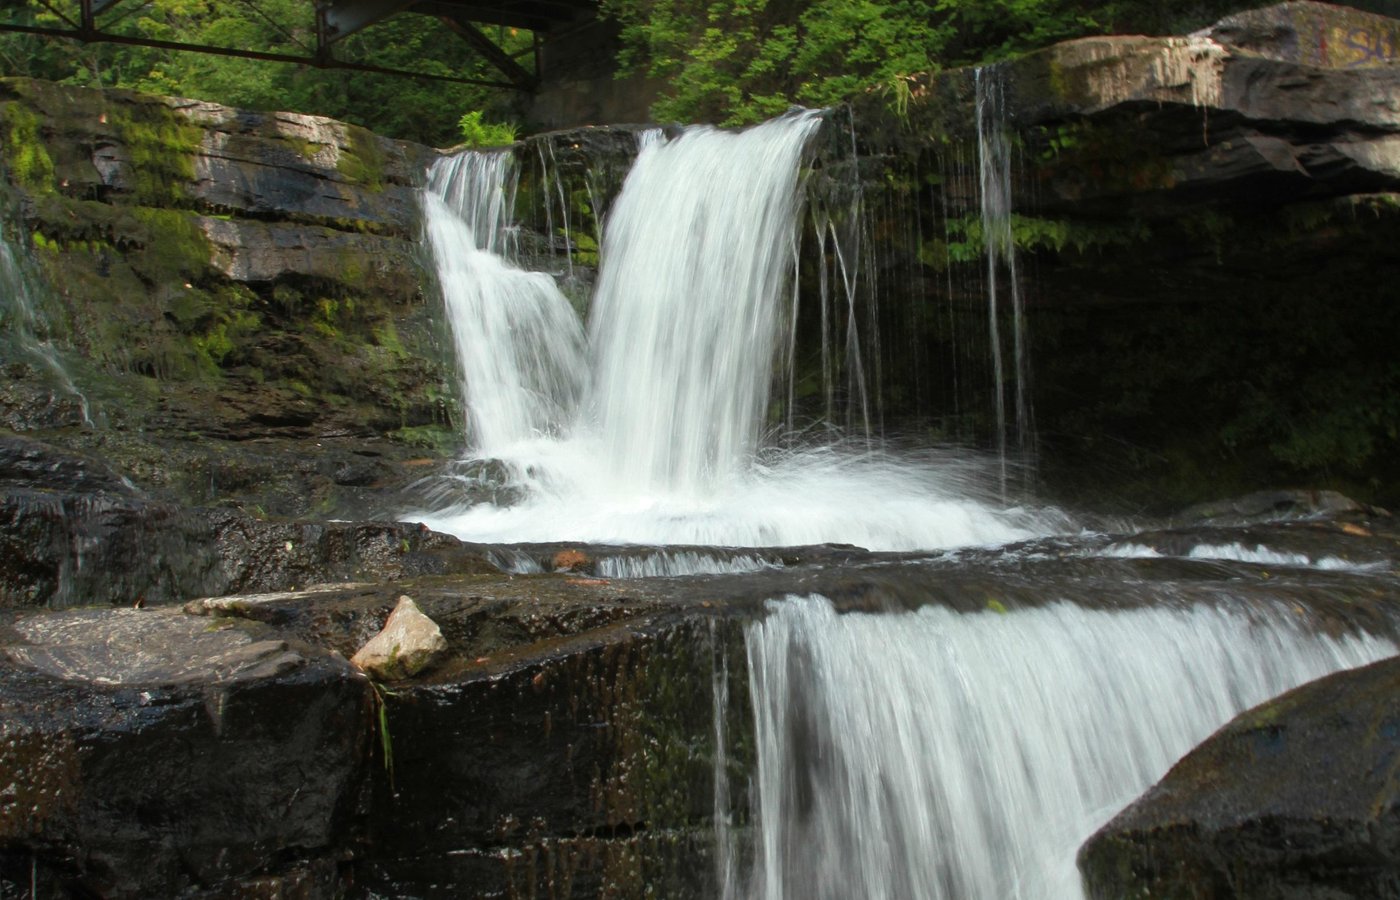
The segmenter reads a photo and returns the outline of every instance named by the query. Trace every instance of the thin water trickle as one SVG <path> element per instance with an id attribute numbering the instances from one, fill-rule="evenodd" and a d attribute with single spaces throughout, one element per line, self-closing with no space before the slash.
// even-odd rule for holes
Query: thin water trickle
<path id="1" fill-rule="evenodd" d="M 423 208 L 462 367 L 474 455 L 498 460 L 523 499 L 513 504 L 481 502 L 407 514 L 464 539 L 487 541 L 580 541 L 766 546 L 840 542 L 887 550 L 1002 543 L 1063 526 L 1063 520 L 1020 509 L 1000 510 L 978 500 L 984 475 L 971 460 L 897 458 L 858 444 L 855 450 L 836 445 L 782 450 L 765 441 L 774 370 L 780 366 L 797 257 L 804 150 L 822 121 L 819 113 L 800 111 L 738 133 L 697 126 L 668 139 L 658 131 L 640 135 L 638 156 L 607 216 L 585 345 L 576 316 L 544 276 L 522 272 L 492 253 L 508 230 L 509 163 L 502 157 L 469 153 L 435 167 Z M 856 328 L 852 288 L 858 258 L 842 258 L 836 274 L 844 283 L 842 316 L 849 336 Z"/>
<path id="2" fill-rule="evenodd" d="M 36 363 L 51 387 L 76 400 L 82 421 L 90 425 L 92 421 L 88 400 L 75 382 L 55 345 L 35 289 L 39 279 L 29 271 L 21 252 L 0 229 L 0 333 L 4 333 L 11 352 Z"/>
<path id="3" fill-rule="evenodd" d="M 1004 112 L 1004 84 L 995 69 L 975 69 L 980 213 L 986 264 L 986 289 L 995 396 L 996 434 L 1002 494 L 1008 493 L 1012 455 L 1023 466 L 1030 461 L 1031 426 L 1027 382 L 1028 373 L 1023 304 L 1013 228 L 1011 179 L 1012 149 Z M 1000 327 L 1009 305 L 1011 330 L 1011 366 L 1008 374 Z M 1012 415 L 1007 414 L 1007 391 L 1012 397 Z"/>
<path id="4" fill-rule="evenodd" d="M 908 614 L 838 614 L 824 598 L 815 597 L 775 603 L 767 618 L 748 627 L 747 642 L 757 744 L 753 870 L 747 882 L 727 889 L 726 898 L 830 900 L 1071 900 L 1083 896 L 1074 856 L 1095 829 L 1164 774 L 1178 757 L 1240 711 L 1308 680 L 1395 654 L 1393 642 L 1365 635 L 1331 637 L 1290 610 L 1232 610 L 1229 606 L 1096 611 L 1066 604 L 1009 613 L 960 614 L 939 607 Z"/>

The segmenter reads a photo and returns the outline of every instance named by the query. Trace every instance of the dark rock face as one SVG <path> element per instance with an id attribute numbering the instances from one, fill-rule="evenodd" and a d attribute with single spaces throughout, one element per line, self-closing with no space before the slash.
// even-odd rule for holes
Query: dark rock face
<path id="1" fill-rule="evenodd" d="M 1396 395 L 1389 337 L 1400 329 L 1389 288 L 1400 274 L 1393 248 L 1400 238 L 1400 70 L 1358 47 L 1385 48 L 1397 21 L 1320 3 L 1291 3 L 1247 14 L 1190 37 L 1087 37 L 973 73 L 956 71 L 910 81 L 903 96 L 873 94 L 855 103 L 856 160 L 833 138 L 822 167 L 837 181 L 853 168 L 862 174 L 876 291 L 856 298 L 867 359 L 880 354 L 883 382 L 872 417 L 894 430 L 909 429 L 988 446 L 996 439 L 984 252 L 979 204 L 975 102 L 977 80 L 999 99 L 1014 150 L 1011 228 L 1019 256 L 1031 401 L 1042 475 L 1058 497 L 1108 508 L 1164 511 L 1225 495 L 1295 484 L 1334 488 L 1362 500 L 1392 506 L 1400 496 L 1396 430 L 1400 412 L 1383 398 Z M 1004 361 L 1013 359 L 1011 301 L 1004 289 L 998 316 Z M 798 404 L 819 375 L 798 376 Z"/>
<path id="2" fill-rule="evenodd" d="M 430 283 L 415 245 L 418 227 L 417 187 L 436 152 L 318 117 L 245 112 L 196 101 L 67 88 L 21 78 L 0 83 L 0 128 L 32 152 L 10 168 L 5 214 L 17 261 L 6 295 L 26 294 L 32 340 L 8 334 L 0 347 L 12 383 L 0 394 L 0 418 L 7 426 L 105 456 L 142 488 L 165 500 L 186 504 L 235 503 L 273 515 L 376 513 L 376 488 L 401 486 L 421 474 L 404 464 L 454 446 L 455 375 L 438 347 L 434 312 L 422 287 Z"/>
<path id="3" fill-rule="evenodd" d="M 267 521 L 230 508 L 187 508 L 150 498 L 101 462 L 26 438 L 0 436 L 0 602 L 0 608 L 35 606 L 61 607 L 101 604 L 129 606 L 186 600 L 191 597 L 254 591 L 281 591 L 317 583 L 388 579 L 429 574 L 496 572 L 483 551 L 414 524 L 390 522 L 328 523 Z"/>
<path id="4" fill-rule="evenodd" d="M 1239 716 L 1177 764 L 1161 782 L 1087 841 L 1078 859 L 1090 894 L 1095 900 L 1130 896 L 1299 900 L 1400 897 L 1400 800 L 1393 774 L 1400 756 L 1400 713 L 1394 701 L 1400 688 L 1400 661 L 1388 660 L 1313 682 Z"/>

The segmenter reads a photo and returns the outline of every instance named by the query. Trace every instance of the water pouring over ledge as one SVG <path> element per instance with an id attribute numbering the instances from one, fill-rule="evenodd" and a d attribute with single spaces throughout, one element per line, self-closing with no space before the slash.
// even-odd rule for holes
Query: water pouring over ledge
<path id="1" fill-rule="evenodd" d="M 605 224 L 599 276 L 584 343 L 567 302 L 547 277 L 521 271 L 497 252 L 508 243 L 513 176 L 507 156 L 470 153 L 436 164 L 424 212 L 463 372 L 471 458 L 494 461 L 512 502 L 449 503 L 403 516 L 471 541 L 572 541 L 747 546 L 850 543 L 879 551 L 1009 542 L 1064 527 L 1062 516 L 991 505 L 992 483 L 976 460 L 926 453 L 916 459 L 834 444 L 780 448 L 765 431 L 774 364 L 785 334 L 785 304 L 797 265 L 804 148 L 821 123 L 820 113 L 798 111 L 739 133 L 694 126 L 671 140 L 649 133 Z"/>

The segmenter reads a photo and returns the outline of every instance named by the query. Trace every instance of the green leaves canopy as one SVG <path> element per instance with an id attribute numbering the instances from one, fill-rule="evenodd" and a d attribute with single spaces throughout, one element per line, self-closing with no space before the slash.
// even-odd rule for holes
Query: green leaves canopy
<path id="1" fill-rule="evenodd" d="M 652 110 L 657 119 L 744 124 L 766 118 L 794 104 L 823 107 L 910 74 L 935 71 L 943 67 L 988 62 L 1079 35 L 1116 30 L 1164 33 L 1203 24 L 1227 9 L 1247 5 L 1236 0 L 1202 0 L 1186 17 L 1145 0 L 1087 3 L 1070 0 L 710 0 L 603 0 L 603 11 L 621 23 L 624 46 L 621 63 L 666 81 L 670 88 Z"/>
<path id="2" fill-rule="evenodd" d="M 244 108 L 295 111 L 325 115 L 358 124 L 382 134 L 437 145 L 455 144 L 459 139 L 458 122 L 464 110 L 481 109 L 502 102 L 497 92 L 484 87 L 298 65 L 115 44 L 93 44 L 15 33 L 0 33 L 0 74 L 31 76 L 91 87 L 115 87 L 204 99 Z M 211 0 L 127 0 L 100 20 L 105 29 L 134 37 L 310 56 L 315 46 L 314 4 L 306 0 L 251 0 L 230 3 Z M 423 16 L 399 14 L 353 35 L 334 47 L 339 59 L 436 75 L 501 80 L 466 43 L 446 33 L 438 22 Z M 4 12 L 6 22 L 64 28 L 65 22 L 37 0 L 25 0 Z M 504 30 L 492 35 L 510 52 L 530 46 L 531 35 Z M 71 0 L 53 0 L 52 7 L 77 22 L 79 5 Z"/>

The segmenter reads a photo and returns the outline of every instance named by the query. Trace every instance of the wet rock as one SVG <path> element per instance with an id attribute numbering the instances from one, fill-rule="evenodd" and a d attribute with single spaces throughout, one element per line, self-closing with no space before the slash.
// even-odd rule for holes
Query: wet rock
<path id="1" fill-rule="evenodd" d="M 952 440 L 994 447 L 996 384 L 967 374 L 988 357 L 987 346 L 966 338 L 987 301 L 982 241 L 966 224 L 933 236 L 913 221 L 980 222 L 976 98 L 978 86 L 994 92 L 1005 115 L 980 120 L 1013 136 L 1011 227 L 1020 254 L 1026 347 L 1034 375 L 1024 386 L 1037 425 L 1038 474 L 1056 501 L 1108 511 L 1163 514 L 1206 499 L 1287 484 L 1318 485 L 1389 507 L 1400 494 L 1397 416 L 1368 399 L 1395 392 L 1388 366 L 1400 321 L 1385 287 L 1400 277 L 1400 262 L 1387 250 L 1400 240 L 1400 69 L 1393 62 L 1397 21 L 1323 3 L 1291 3 L 1233 18 L 1201 33 L 1181 36 L 1100 36 L 1065 42 L 979 71 L 952 70 L 908 80 L 907 105 L 879 90 L 853 101 L 858 155 L 840 149 L 836 133 L 823 138 L 814 188 L 831 195 L 832 226 L 888 235 L 871 270 L 880 273 L 868 311 L 879 335 L 865 334 L 869 357 L 881 359 L 883 419 L 932 428 Z M 876 195 L 891 212 L 858 224 L 824 178 L 839 182 L 853 170 L 861 173 L 867 211 Z M 798 334 L 820 339 L 820 323 L 798 319 Z M 908 313 L 932 303 L 940 312 L 924 320 Z M 799 385 L 822 374 L 814 368 L 794 375 Z M 814 249 L 805 270 L 822 272 Z"/>
<path id="2" fill-rule="evenodd" d="M 443 895 L 489 895 L 496 892 L 582 897 L 611 893 L 623 896 L 707 897 L 716 894 L 709 851 L 714 801 L 711 747 L 715 712 L 708 677 L 719 655 L 741 654 L 736 630 L 713 642 L 703 624 L 665 626 L 635 618 L 624 627 L 610 626 L 492 656 L 428 684 L 410 683 L 385 700 L 394 737 L 394 785 L 377 782 L 372 809 L 374 855 L 356 870 L 363 882 L 380 894 L 410 894 L 426 875 Z M 731 722 L 743 734 L 747 710 L 736 702 Z"/>
<path id="3" fill-rule="evenodd" d="M 36 883 L 42 896 L 227 896 L 278 890 L 306 897 L 452 895 L 642 896 L 652 890 L 675 898 L 712 896 L 711 835 L 714 715 L 709 679 L 693 674 L 743 663 L 737 622 L 710 627 L 698 602 L 684 606 L 553 576 L 531 578 L 437 578 L 414 584 L 413 593 L 441 624 L 449 655 L 442 665 L 371 702 L 369 684 L 337 651 L 375 629 L 397 594 L 389 585 L 340 585 L 292 593 L 209 598 L 180 609 L 35 612 L 0 616 L 0 783 L 13 786 L 0 794 L 0 890 L 18 894 Z M 735 735 L 750 718 L 739 684 L 726 716 Z M 392 741 L 391 768 L 379 750 Z"/>
<path id="4" fill-rule="evenodd" d="M 1090 896 L 1098 900 L 1133 896 L 1305 900 L 1400 896 L 1400 790 L 1392 777 L 1400 756 L 1400 714 L 1394 700 L 1400 690 L 1400 661 L 1392 659 L 1318 680 L 1242 714 L 1185 757 L 1156 786 L 1092 837 L 1080 852 L 1079 861 Z"/>
<path id="5" fill-rule="evenodd" d="M 0 628 L 0 783 L 10 786 L 0 794 L 0 888 L 8 893 L 37 889 L 42 896 L 134 897 L 223 894 L 251 885 L 336 885 L 339 843 L 350 825 L 367 757 L 369 684 L 342 659 L 305 646 L 293 647 L 266 626 L 246 622 L 210 630 L 208 621 L 171 610 L 29 613 Z M 306 896 L 337 896 L 339 891 L 317 889 Z"/>
<path id="6" fill-rule="evenodd" d="M 83 454 L 58 448 L 40 441 L 20 435 L 0 435 L 0 485 L 33 489 L 54 490 L 78 493 L 106 492 L 121 495 L 133 496 L 139 493 L 129 480 L 115 471 L 106 461 Z"/>
<path id="7" fill-rule="evenodd" d="M 1294 518 L 1319 517 L 1348 513 L 1366 512 L 1368 508 L 1335 491 L 1276 490 L 1257 492 L 1241 497 L 1195 505 L 1172 517 L 1175 523 L 1183 525 L 1199 525 L 1203 524 L 1232 525 Z"/>
<path id="8" fill-rule="evenodd" d="M 283 590 L 319 583 L 451 573 L 496 572 L 483 551 L 415 524 L 388 522 L 272 522 L 231 509 L 191 509 L 149 499 L 100 462 L 28 439 L 12 438 L 0 444 L 0 607 L 153 604 L 228 593 Z"/>
<path id="9" fill-rule="evenodd" d="M 74 382 L 64 394 L 43 365 L 24 365 L 14 353 L 4 353 L 13 382 L 0 391 L 0 422 L 73 446 L 106 451 L 120 471 L 153 496 L 189 506 L 228 502 L 282 516 L 369 516 L 393 503 L 392 493 L 413 479 L 391 470 L 420 443 L 435 446 L 451 433 L 453 376 L 438 344 L 422 291 L 426 277 L 416 243 L 418 182 L 437 152 L 319 117 L 243 111 L 196 101 L 66 87 L 28 79 L 3 79 L 0 98 L 39 120 L 37 151 L 52 165 L 52 182 L 7 184 L 16 234 L 36 236 L 14 246 L 40 321 L 52 323 L 44 338 L 63 359 Z M 370 440 L 381 443 L 386 469 L 340 473 L 344 466 L 318 464 L 323 450 L 349 452 Z"/>
<path id="10" fill-rule="evenodd" d="M 360 649 L 351 659 L 351 663 L 378 680 L 399 680 L 415 676 L 430 668 L 441 659 L 447 649 L 447 644 L 437 624 L 423 613 L 409 596 L 399 597 L 398 603 L 380 632 Z"/>

